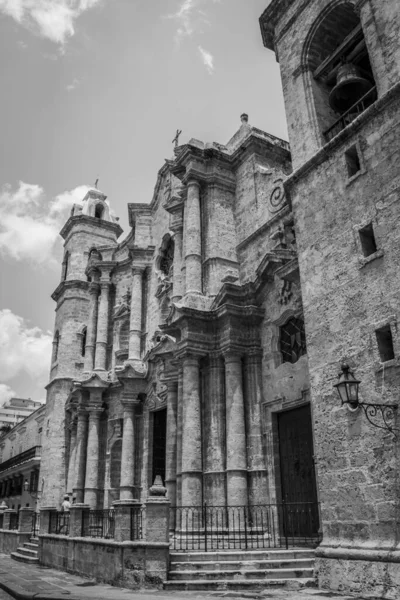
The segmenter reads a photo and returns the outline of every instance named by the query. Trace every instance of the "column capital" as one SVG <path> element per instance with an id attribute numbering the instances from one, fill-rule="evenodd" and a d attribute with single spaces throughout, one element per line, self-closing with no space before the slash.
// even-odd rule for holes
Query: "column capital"
<path id="1" fill-rule="evenodd" d="M 221 352 L 215 351 L 213 351 L 209 353 L 209 367 L 215 369 L 224 367 L 223 366 L 223 357 Z"/>
<path id="2" fill-rule="evenodd" d="M 237 349 L 228 349 L 223 352 L 224 359 L 226 364 L 229 363 L 237 363 L 241 362 L 243 354 L 243 352 Z"/>
<path id="3" fill-rule="evenodd" d="M 197 186 L 200 190 L 201 185 L 199 181 L 195 178 L 194 177 L 193 175 L 189 175 L 189 177 L 187 181 L 187 187 L 192 186 Z"/>
<path id="4" fill-rule="evenodd" d="M 97 404 L 93 404 L 89 403 L 87 406 L 87 410 L 89 415 L 89 418 L 100 418 L 100 417 L 104 410 L 103 407 Z"/>
<path id="5" fill-rule="evenodd" d="M 101 291 L 106 290 L 107 292 L 111 285 L 111 281 L 101 280 L 100 279 L 99 285 L 101 289 Z"/>
<path id="6" fill-rule="evenodd" d="M 100 290 L 100 286 L 98 282 L 91 282 L 89 285 L 89 293 L 92 295 L 96 296 L 99 294 Z"/>
<path id="7" fill-rule="evenodd" d="M 250 363 L 261 362 L 261 361 L 263 354 L 263 350 L 260 348 L 250 348 L 252 349 L 247 350 L 244 356 L 245 361 L 246 363 Z"/>
<path id="8" fill-rule="evenodd" d="M 77 418 L 78 420 L 82 420 L 88 416 L 87 410 L 85 405 L 81 404 L 77 407 Z"/>
<path id="9" fill-rule="evenodd" d="M 146 269 L 148 267 L 145 265 L 132 265 L 131 269 L 132 273 L 132 275 L 142 275 Z"/>
<path id="10" fill-rule="evenodd" d="M 164 382 L 167 387 L 168 391 L 177 392 L 178 386 L 178 380 L 174 379 L 172 380 L 168 380 Z"/>
<path id="11" fill-rule="evenodd" d="M 198 366 L 201 357 L 202 356 L 194 352 L 187 351 L 182 354 L 180 358 L 181 358 L 183 366 L 191 365 L 194 366 Z"/>
<path id="12" fill-rule="evenodd" d="M 138 405 L 140 404 L 140 400 L 138 399 L 125 398 L 121 398 L 121 403 L 123 407 L 124 412 L 133 412 Z"/>

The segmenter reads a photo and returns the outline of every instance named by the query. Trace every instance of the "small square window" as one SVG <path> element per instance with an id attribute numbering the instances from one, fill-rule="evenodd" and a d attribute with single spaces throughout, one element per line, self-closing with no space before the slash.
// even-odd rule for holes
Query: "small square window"
<path id="1" fill-rule="evenodd" d="M 351 147 L 345 153 L 345 157 L 347 168 L 349 178 L 353 177 L 356 174 L 361 170 L 361 165 L 356 145 Z"/>
<path id="2" fill-rule="evenodd" d="M 380 357 L 381 362 L 386 362 L 395 358 L 394 352 L 393 341 L 390 325 L 389 324 L 375 331 Z"/>
<path id="3" fill-rule="evenodd" d="M 363 255 L 367 257 L 373 254 L 377 251 L 377 247 L 374 234 L 372 223 L 370 223 L 358 231 L 360 238 Z"/>

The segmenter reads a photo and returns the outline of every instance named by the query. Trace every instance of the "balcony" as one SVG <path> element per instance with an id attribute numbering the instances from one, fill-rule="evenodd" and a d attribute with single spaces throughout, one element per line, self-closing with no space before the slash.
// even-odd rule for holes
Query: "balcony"
<path id="1" fill-rule="evenodd" d="M 41 446 L 35 446 L 30 449 L 16 455 L 2 463 L 0 463 L 0 473 L 1 473 L 14 467 L 17 467 L 33 459 L 40 459 L 41 455 Z"/>
<path id="2" fill-rule="evenodd" d="M 324 132 L 324 136 L 327 142 L 328 142 L 339 133 L 353 121 L 372 104 L 377 100 L 377 91 L 375 86 L 363 96 L 360 100 L 344 113 L 326 130 Z"/>

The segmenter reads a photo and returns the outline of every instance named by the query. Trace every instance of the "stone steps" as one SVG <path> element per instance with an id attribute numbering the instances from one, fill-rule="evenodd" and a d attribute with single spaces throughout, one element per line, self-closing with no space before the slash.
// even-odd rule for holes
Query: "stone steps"
<path id="1" fill-rule="evenodd" d="M 23 547 L 19 547 L 16 551 L 11 553 L 11 558 L 16 561 L 31 564 L 35 564 L 39 563 L 38 552 L 38 543 L 36 543 L 37 538 L 31 538 L 29 542 L 24 543 Z"/>
<path id="2" fill-rule="evenodd" d="M 216 590 L 246 590 L 278 586 L 295 587 L 312 586 L 314 582 L 314 550 L 298 548 L 287 550 L 239 551 L 213 552 L 171 552 L 168 579 L 164 584 L 164 589 L 177 591 Z"/>

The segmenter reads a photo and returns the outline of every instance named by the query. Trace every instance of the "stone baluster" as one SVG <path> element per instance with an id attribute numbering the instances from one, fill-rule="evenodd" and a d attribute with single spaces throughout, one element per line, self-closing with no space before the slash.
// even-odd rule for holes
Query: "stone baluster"
<path id="1" fill-rule="evenodd" d="M 205 427 L 206 431 L 204 437 L 205 448 L 204 467 L 204 489 L 205 499 L 210 505 L 219 506 L 224 506 L 226 502 L 226 438 L 224 382 L 224 364 L 221 356 L 211 353 L 208 371 L 208 393 L 205 398 L 205 408 L 204 412 L 205 418 Z"/>
<path id="2" fill-rule="evenodd" d="M 123 435 L 122 440 L 121 463 L 120 488 L 120 500 L 132 500 L 134 496 L 134 449 L 135 445 L 134 432 L 135 408 L 138 404 L 138 400 L 122 399 L 123 411 Z"/>
<path id="3" fill-rule="evenodd" d="M 182 267 L 182 254 L 183 232 L 183 227 L 181 226 L 175 229 L 173 238 L 174 242 L 173 274 L 173 279 L 172 302 L 178 302 L 182 297 L 184 292 L 183 290 Z"/>
<path id="4" fill-rule="evenodd" d="M 202 294 L 202 264 L 201 241 L 201 220 L 200 197 L 200 183 L 192 179 L 187 184 L 188 189 L 185 209 L 186 213 L 184 221 L 185 221 L 185 276 L 186 280 L 185 289 L 185 294 Z"/>
<path id="5" fill-rule="evenodd" d="M 97 326 L 98 306 L 98 297 L 100 288 L 98 283 L 96 281 L 92 282 L 89 287 L 90 299 L 89 316 L 87 326 L 87 333 L 85 351 L 84 370 L 88 372 L 92 371 L 94 367 Z"/>
<path id="6" fill-rule="evenodd" d="M 182 433 L 183 411 L 183 368 L 180 363 L 178 374 L 178 387 L 177 410 L 177 440 L 176 463 L 176 506 L 182 506 Z"/>
<path id="7" fill-rule="evenodd" d="M 130 318 L 129 349 L 129 360 L 140 361 L 141 357 L 141 346 L 142 324 L 142 282 L 144 267 L 134 266 L 132 270 L 131 307 Z"/>
<path id="8" fill-rule="evenodd" d="M 199 361 L 198 357 L 190 355 L 183 356 L 183 408 L 182 431 L 182 506 L 200 506 L 202 503 L 202 459 L 201 414 L 200 385 Z"/>
<path id="9" fill-rule="evenodd" d="M 177 453 L 177 414 L 178 392 L 178 381 L 168 381 L 167 384 L 168 391 L 167 404 L 167 416 L 166 439 L 166 473 L 165 484 L 167 491 L 167 496 L 171 502 L 171 506 L 176 506 L 176 475 Z"/>
<path id="10" fill-rule="evenodd" d="M 83 503 L 86 466 L 87 442 L 88 414 L 85 407 L 79 405 L 77 412 L 77 432 L 76 443 L 75 466 L 75 482 L 73 490 L 73 494 L 76 499 L 76 503 Z"/>
<path id="11" fill-rule="evenodd" d="M 101 291 L 98 314 L 97 327 L 96 347 L 95 366 L 95 370 L 106 370 L 107 362 L 108 330 L 109 332 L 109 295 L 110 281 L 101 281 L 100 283 Z"/>
<path id="12" fill-rule="evenodd" d="M 227 500 L 228 506 L 242 506 L 247 505 L 248 501 L 247 480 L 247 463 L 245 417 L 242 376 L 242 362 L 240 354 L 233 351 L 229 351 L 224 355 L 225 361 L 226 427 L 226 451 L 227 495 Z"/>
<path id="13" fill-rule="evenodd" d="M 90 390 L 90 402 L 87 408 L 89 415 L 88 438 L 87 444 L 86 471 L 84 495 L 84 503 L 88 505 L 93 509 L 97 508 L 98 501 L 99 467 L 99 442 L 100 418 L 103 411 L 102 405 L 102 390 Z"/>
<path id="14" fill-rule="evenodd" d="M 246 413 L 247 450 L 249 493 L 249 500 L 251 505 L 258 505 L 268 502 L 268 496 L 267 473 L 263 448 L 261 422 L 262 386 L 262 377 L 261 364 L 262 352 L 256 350 L 245 355 L 245 367 Z"/>
<path id="15" fill-rule="evenodd" d="M 75 466 L 77 439 L 77 420 L 75 415 L 71 420 L 71 422 L 69 427 L 70 433 L 69 458 L 68 468 L 67 485 L 66 490 L 68 494 L 72 494 L 75 481 Z"/>

